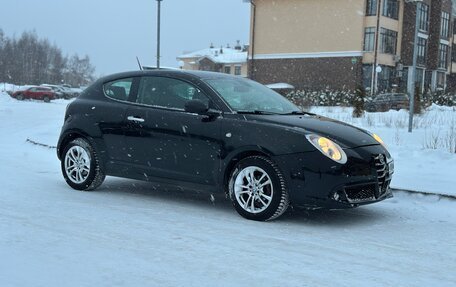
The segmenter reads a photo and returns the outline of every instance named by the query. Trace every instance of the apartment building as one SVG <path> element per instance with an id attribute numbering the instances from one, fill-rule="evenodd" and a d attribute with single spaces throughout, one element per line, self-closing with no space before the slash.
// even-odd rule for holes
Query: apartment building
<path id="1" fill-rule="evenodd" d="M 281 82 L 286 82 L 300 89 L 354 89 L 362 85 L 373 93 L 392 90 L 406 91 L 408 84 L 413 84 L 411 69 L 415 34 L 415 24 L 418 20 L 418 67 L 415 80 L 422 90 L 433 90 L 444 89 L 453 78 L 450 72 L 456 72 L 450 59 L 453 42 L 452 24 L 452 0 L 424 0 L 420 1 L 388 0 L 252 0 L 250 49 L 249 54 L 249 77 L 266 84 Z M 417 4 L 420 10 L 416 15 Z M 456 54 L 453 58 L 456 65 Z"/>
<path id="2" fill-rule="evenodd" d="M 240 76 L 247 77 L 247 46 L 241 46 L 239 42 L 232 48 L 229 46 L 217 48 L 212 45 L 208 48 L 184 54 L 177 57 L 177 59 L 180 63 L 180 68 L 186 70 L 198 70 L 220 72 Z"/>

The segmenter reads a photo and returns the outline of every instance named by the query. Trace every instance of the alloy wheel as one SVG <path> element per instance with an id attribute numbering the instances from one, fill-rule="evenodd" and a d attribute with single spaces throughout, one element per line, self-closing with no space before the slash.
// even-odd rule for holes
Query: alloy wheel
<path id="1" fill-rule="evenodd" d="M 235 179 L 234 188 L 235 197 L 240 206 L 247 212 L 255 214 L 262 212 L 268 208 L 272 201 L 274 191 L 272 181 L 266 171 L 259 167 L 253 166 L 248 166 L 239 172 Z"/>
<path id="2" fill-rule="evenodd" d="M 91 159 L 89 153 L 83 148 L 79 146 L 72 146 L 67 152 L 65 156 L 65 161 L 64 165 L 66 174 L 67 176 L 73 183 L 80 184 L 86 181 L 90 173 L 90 167 Z"/>

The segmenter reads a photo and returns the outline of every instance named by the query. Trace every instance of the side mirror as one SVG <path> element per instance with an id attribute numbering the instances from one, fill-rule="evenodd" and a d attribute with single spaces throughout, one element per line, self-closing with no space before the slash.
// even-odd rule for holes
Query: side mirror
<path id="1" fill-rule="evenodd" d="M 209 110 L 207 106 L 202 101 L 198 100 L 189 100 L 185 105 L 185 111 L 191 113 L 200 114 L 204 114 Z"/>

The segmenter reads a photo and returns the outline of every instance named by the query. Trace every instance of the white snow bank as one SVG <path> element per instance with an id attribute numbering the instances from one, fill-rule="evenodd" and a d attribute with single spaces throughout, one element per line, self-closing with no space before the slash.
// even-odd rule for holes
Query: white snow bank
<path id="1" fill-rule="evenodd" d="M 5 92 L 13 92 L 25 90 L 30 87 L 33 87 L 30 85 L 26 85 L 20 86 L 22 85 L 17 85 L 5 83 L 0 83 L 0 91 Z"/>
<path id="2" fill-rule="evenodd" d="M 273 83 L 275 84 L 270 84 L 266 85 L 268 88 L 273 89 L 294 89 L 294 86 L 291 85 L 287 83 Z"/>

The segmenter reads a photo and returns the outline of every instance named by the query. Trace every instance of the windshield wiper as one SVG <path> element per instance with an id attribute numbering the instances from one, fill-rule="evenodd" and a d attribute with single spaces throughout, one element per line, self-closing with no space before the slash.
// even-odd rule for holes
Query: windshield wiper
<path id="1" fill-rule="evenodd" d="M 256 110 L 249 111 L 241 110 L 242 111 L 237 111 L 238 114 L 249 114 L 266 115 L 278 115 L 278 113 L 270 112 L 266 111 Z"/>
<path id="2" fill-rule="evenodd" d="M 315 116 L 316 114 L 308 112 L 300 111 L 292 111 L 292 112 L 281 114 L 282 115 L 308 115 Z"/>

